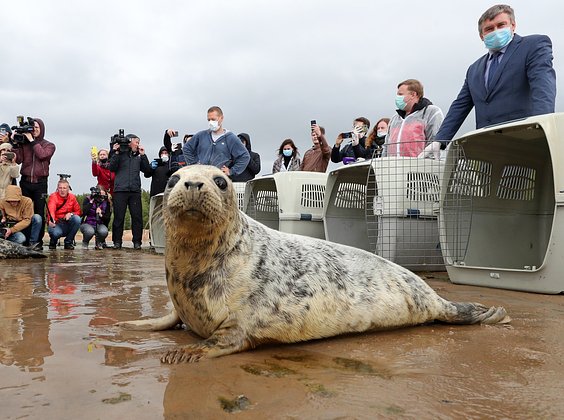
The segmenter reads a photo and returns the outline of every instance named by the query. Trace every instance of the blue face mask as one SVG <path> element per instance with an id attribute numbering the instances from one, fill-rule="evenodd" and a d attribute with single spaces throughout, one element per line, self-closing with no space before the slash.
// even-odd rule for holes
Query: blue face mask
<path id="1" fill-rule="evenodd" d="M 283 151 L 283 155 L 287 157 L 293 156 L 292 155 L 293 151 L 290 149 L 284 149 Z"/>
<path id="2" fill-rule="evenodd" d="M 485 45 L 487 49 L 492 50 L 498 50 L 502 49 L 509 44 L 513 37 L 513 35 L 510 28 L 506 27 L 492 32 L 484 36 L 483 40 Z"/>
<path id="3" fill-rule="evenodd" d="M 395 103 L 397 108 L 402 111 L 405 110 L 406 104 L 405 100 L 403 95 L 396 95 Z"/>

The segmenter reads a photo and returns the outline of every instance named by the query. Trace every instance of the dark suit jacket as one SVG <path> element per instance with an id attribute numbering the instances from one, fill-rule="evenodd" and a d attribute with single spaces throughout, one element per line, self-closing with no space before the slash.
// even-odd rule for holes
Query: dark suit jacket
<path id="1" fill-rule="evenodd" d="M 452 104 L 437 134 L 436 139 L 448 141 L 452 139 L 474 106 L 475 107 L 476 121 L 476 128 L 541 114 L 553 113 L 555 109 L 556 83 L 555 71 L 552 66 L 552 46 L 550 38 L 544 35 L 533 35 L 522 37 L 516 34 L 507 47 L 492 81 L 491 91 L 485 88 L 485 73 L 488 54 L 484 55 L 469 67 L 464 84 L 458 96 Z"/>

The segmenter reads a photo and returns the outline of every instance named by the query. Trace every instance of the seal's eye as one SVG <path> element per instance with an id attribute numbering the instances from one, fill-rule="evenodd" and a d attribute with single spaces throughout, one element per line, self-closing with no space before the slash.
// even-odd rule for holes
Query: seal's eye
<path id="1" fill-rule="evenodd" d="M 218 176 L 219 177 L 215 177 L 214 180 L 215 184 L 219 187 L 220 190 L 224 190 L 226 189 L 228 185 L 226 179 L 222 177 Z"/>
<path id="2" fill-rule="evenodd" d="M 174 187 L 180 179 L 181 178 L 177 175 L 173 175 L 169 180 L 167 184 L 167 187 L 170 189 Z"/>

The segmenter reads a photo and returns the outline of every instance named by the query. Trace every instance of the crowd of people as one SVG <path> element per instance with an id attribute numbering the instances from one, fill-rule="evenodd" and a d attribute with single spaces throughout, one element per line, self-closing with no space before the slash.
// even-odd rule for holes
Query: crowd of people
<path id="1" fill-rule="evenodd" d="M 125 217 L 128 209 L 131 217 L 133 248 L 141 249 L 143 228 L 141 196 L 141 173 L 151 180 L 150 197 L 163 193 L 170 175 L 186 165 L 203 164 L 216 166 L 235 182 L 245 182 L 254 178 L 261 170 L 261 157 L 251 148 L 251 136 L 247 133 L 235 134 L 223 127 L 224 112 L 216 105 L 207 110 L 207 128 L 194 134 L 186 134 L 181 142 L 172 142 L 179 132 L 174 129 L 165 129 L 163 141 L 156 158 L 149 161 L 138 136 L 133 134 L 113 136 L 110 149 L 91 149 L 92 176 L 98 181 L 81 205 L 72 193 L 67 179 L 61 175 L 55 192 L 48 196 L 47 185 L 51 161 L 56 149 L 53 143 L 45 139 L 45 125 L 40 118 L 21 119 L 18 126 L 0 125 L 0 207 L 4 238 L 37 250 L 43 249 L 43 234 L 48 223 L 49 249 L 56 249 L 60 238 L 64 238 L 63 249 L 74 249 L 76 232 L 81 231 L 85 249 L 95 237 L 95 249 L 105 249 L 112 212 L 113 216 L 112 232 L 113 248 L 121 250 Z M 395 101 L 396 111 L 391 118 L 381 117 L 370 131 L 371 123 L 366 117 L 355 117 L 350 131 L 339 133 L 331 145 L 327 139 L 325 129 L 315 121 L 311 121 L 311 147 L 301 156 L 294 141 L 289 138 L 283 140 L 277 150 L 271 173 L 298 171 L 326 172 L 329 162 L 346 164 L 365 159 L 400 156 L 439 159 L 441 149 L 446 148 L 473 108 L 476 115 L 476 128 L 526 117 L 555 112 L 556 78 L 552 63 L 552 43 L 546 35 L 519 36 L 516 32 L 515 14 L 511 7 L 501 4 L 487 9 L 478 20 L 479 37 L 489 51 L 469 67 L 462 88 L 445 116 L 441 109 L 424 96 L 423 84 L 414 78 L 398 82 Z"/>

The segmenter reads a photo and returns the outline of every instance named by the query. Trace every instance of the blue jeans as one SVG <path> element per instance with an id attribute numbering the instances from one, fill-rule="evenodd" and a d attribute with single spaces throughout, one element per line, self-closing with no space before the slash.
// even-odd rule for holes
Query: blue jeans
<path id="1" fill-rule="evenodd" d="M 29 242 L 32 244 L 38 242 L 41 229 L 42 222 L 42 218 L 38 214 L 34 214 L 31 219 L 31 231 L 30 238 Z M 22 244 L 26 242 L 26 238 L 24 233 L 20 232 L 15 232 L 7 238 L 10 241 L 15 243 Z"/>
<path id="2" fill-rule="evenodd" d="M 108 229 L 103 223 L 99 223 L 96 228 L 96 233 L 95 231 L 95 227 L 87 223 L 83 223 L 80 227 L 80 231 L 82 232 L 83 236 L 83 243 L 89 243 L 95 233 L 96 235 L 96 243 L 103 243 L 108 235 Z"/>
<path id="3" fill-rule="evenodd" d="M 72 245 L 74 241 L 76 233 L 78 232 L 81 222 L 80 216 L 74 215 L 68 220 L 58 221 L 54 227 L 49 227 L 48 230 L 50 237 L 51 242 L 56 243 L 61 237 L 65 237 L 64 244 Z"/>

